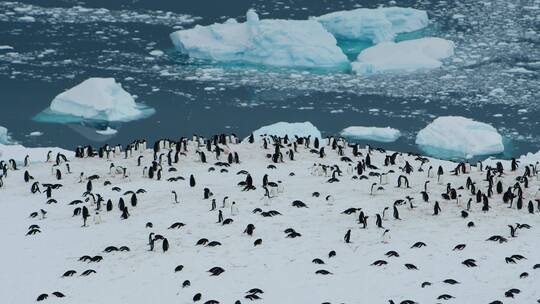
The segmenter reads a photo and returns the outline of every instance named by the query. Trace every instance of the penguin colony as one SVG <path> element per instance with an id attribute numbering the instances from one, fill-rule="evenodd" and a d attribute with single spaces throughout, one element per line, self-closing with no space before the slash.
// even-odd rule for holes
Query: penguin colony
<path id="1" fill-rule="evenodd" d="M 473 164 L 442 161 L 411 153 L 397 153 L 350 143 L 341 138 L 318 139 L 295 137 L 251 136 L 240 143 L 236 136 L 223 134 L 207 138 L 200 137 L 158 140 L 150 148 L 143 139 L 124 146 L 76 147 L 74 159 L 48 153 L 46 163 L 36 163 L 27 157 L 21 165 L 9 159 L 0 162 L 0 229 L 3 241 L 0 293 L 4 303 L 148 303 L 155 300 L 164 303 L 387 303 L 394 304 L 433 303 L 540 303 L 540 258 L 538 254 L 540 217 L 540 165 L 506 161 L 489 161 Z"/>

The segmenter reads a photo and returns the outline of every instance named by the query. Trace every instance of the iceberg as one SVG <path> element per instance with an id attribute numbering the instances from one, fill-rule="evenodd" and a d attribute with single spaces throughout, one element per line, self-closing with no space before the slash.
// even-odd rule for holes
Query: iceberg
<path id="1" fill-rule="evenodd" d="M 274 136 L 283 137 L 287 134 L 289 138 L 294 139 L 295 135 L 301 137 L 306 137 L 311 136 L 312 140 L 316 138 L 322 139 L 321 132 L 310 122 L 296 122 L 292 123 L 286 122 L 278 122 L 273 124 L 262 127 L 252 132 L 253 135 L 256 142 L 260 140 L 262 136 Z M 244 141 L 248 140 L 246 138 Z"/>
<path id="2" fill-rule="evenodd" d="M 453 56 L 454 52 L 454 42 L 440 38 L 429 37 L 425 38 L 404 41 L 396 43 L 392 42 L 384 42 L 363 50 L 358 56 L 356 61 L 352 63 L 352 70 L 358 74 L 365 75 L 384 72 L 409 72 L 417 70 L 438 68 L 442 66 L 441 60 Z"/>
<path id="3" fill-rule="evenodd" d="M 434 121 L 418 132 L 416 139 L 416 144 L 426 153 L 433 156 L 449 159 L 468 159 L 475 156 L 479 156 L 502 153 L 504 151 L 503 138 L 493 126 L 467 118 L 458 116 L 437 117 Z"/>
<path id="4" fill-rule="evenodd" d="M 249 10 L 246 15 L 247 21 L 242 24 L 233 19 L 229 19 L 225 23 L 202 26 L 198 25 L 190 29 L 176 31 L 170 34 L 171 41 L 179 51 L 194 58 L 212 60 L 223 62 L 239 62 L 281 67 L 292 67 L 346 69 L 350 67 L 347 57 L 337 45 L 336 39 L 318 22 L 314 20 L 282 20 L 272 19 L 260 20 L 255 11 Z"/>
<path id="5" fill-rule="evenodd" d="M 401 135 L 400 131 L 396 129 L 388 127 L 383 128 L 379 127 L 350 126 L 346 128 L 341 131 L 340 135 L 351 139 L 355 139 L 375 141 L 382 142 L 393 142 L 397 140 Z"/>
<path id="6" fill-rule="evenodd" d="M 135 103 L 134 98 L 127 92 L 122 87 L 114 78 L 89 78 L 76 86 L 56 96 L 51 103 L 49 108 L 36 117 L 37 120 L 48 121 L 73 122 L 81 119 L 107 121 L 119 121 L 124 122 L 142 118 L 153 114 L 154 110 Z"/>
<path id="7" fill-rule="evenodd" d="M 428 24 L 428 16 L 426 11 L 409 8 L 393 7 L 372 9 L 363 8 L 347 11 L 340 11 L 327 14 L 314 18 L 322 24 L 324 28 L 334 35 L 337 39 L 350 40 L 370 41 L 375 44 L 386 41 L 393 41 L 398 33 L 404 33 L 416 31 L 426 27 Z"/>

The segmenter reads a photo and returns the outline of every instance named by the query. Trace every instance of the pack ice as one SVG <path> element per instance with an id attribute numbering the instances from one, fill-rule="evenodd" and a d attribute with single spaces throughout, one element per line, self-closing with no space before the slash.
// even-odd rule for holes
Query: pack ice
<path id="1" fill-rule="evenodd" d="M 356 61 L 352 63 L 352 70 L 358 74 L 365 75 L 384 72 L 408 72 L 417 70 L 438 68 L 442 66 L 441 60 L 453 56 L 454 52 L 454 42 L 440 38 L 432 37 L 396 42 L 384 42 L 363 50 L 358 56 Z"/>
<path id="2" fill-rule="evenodd" d="M 50 105 L 49 109 L 52 114 L 68 115 L 84 119 L 114 121 L 129 121 L 141 118 L 153 112 L 153 110 L 145 109 L 143 106 L 136 104 L 132 96 L 122 88 L 121 84 L 116 82 L 114 78 L 89 78 L 76 86 L 56 96 Z"/>
<path id="3" fill-rule="evenodd" d="M 292 139 L 296 136 L 302 137 L 306 137 L 311 136 L 312 140 L 316 138 L 322 139 L 321 132 L 310 122 L 296 122 L 292 123 L 286 122 L 278 122 L 273 124 L 262 127 L 252 132 L 253 135 L 256 142 L 263 136 L 274 136 L 283 137 L 287 136 Z"/>
<path id="4" fill-rule="evenodd" d="M 349 63 L 346 56 L 338 46 L 336 40 L 321 24 L 314 20 L 282 20 L 272 19 L 260 20 L 255 11 L 249 10 L 246 15 L 247 21 L 241 24 L 232 18 L 221 24 L 217 23 L 207 26 L 198 25 L 191 29 L 177 31 L 170 34 L 170 38 L 177 49 L 191 57 L 224 62 L 243 62 L 273 66 L 292 67 L 349 68 Z"/>
<path id="5" fill-rule="evenodd" d="M 323 15 L 314 19 L 320 22 L 323 27 L 339 39 L 369 41 L 375 44 L 386 41 L 393 41 L 397 34 L 411 32 L 425 28 L 428 24 L 428 16 L 426 11 L 409 8 L 392 7 L 372 9 L 362 8 L 348 11 L 339 11 Z"/>
<path id="6" fill-rule="evenodd" d="M 396 129 L 388 127 L 383 128 L 379 127 L 350 126 L 342 130 L 340 134 L 341 136 L 352 139 L 358 139 L 375 141 L 382 142 L 393 142 L 397 140 L 401 135 L 400 131 Z"/>
<path id="7" fill-rule="evenodd" d="M 502 137 L 494 127 L 486 123 L 478 122 L 468 118 L 457 116 L 446 116 L 437 118 L 417 134 L 416 143 L 422 150 L 428 154 L 444 158 L 470 158 L 477 156 L 502 153 L 504 149 Z"/>

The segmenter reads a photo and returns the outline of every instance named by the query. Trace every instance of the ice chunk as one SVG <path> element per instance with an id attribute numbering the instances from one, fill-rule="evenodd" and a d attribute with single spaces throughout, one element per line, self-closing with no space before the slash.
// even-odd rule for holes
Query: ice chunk
<path id="1" fill-rule="evenodd" d="M 39 147 L 31 148 L 23 146 L 18 144 L 10 145 L 0 144 L 0 160 L 6 161 L 10 159 L 14 159 L 18 163 L 22 163 L 28 154 L 31 162 L 43 162 L 47 160 L 47 155 L 49 151 L 52 151 L 52 157 L 54 158 L 59 152 L 65 155 L 69 158 L 74 156 L 73 152 L 59 148 Z"/>
<path id="2" fill-rule="evenodd" d="M 420 30 L 428 25 L 428 17 L 426 11 L 409 8 L 393 7 L 372 9 L 363 8 L 347 11 L 339 11 L 320 16 L 314 19 L 319 21 L 324 27 L 338 39 L 369 41 L 375 44 L 386 41 L 393 41 L 397 34 Z"/>
<path id="3" fill-rule="evenodd" d="M 170 38 L 177 49 L 183 53 L 195 58 L 213 60 L 224 62 L 241 62 L 284 67 L 312 67 L 344 69 L 350 67 L 347 57 L 337 45 L 336 39 L 315 20 L 281 20 L 273 19 L 259 20 L 258 15 L 250 9 L 247 13 L 247 21 L 239 24 L 235 19 L 230 19 L 221 24 L 216 23 L 208 26 L 202 26 L 198 25 L 191 29 L 177 31 L 170 34 Z"/>
<path id="4" fill-rule="evenodd" d="M 396 129 L 388 127 L 383 128 L 379 127 L 350 126 L 346 128 L 341 131 L 341 136 L 353 139 L 368 140 L 382 142 L 393 142 L 397 140 L 401 135 L 400 131 Z"/>
<path id="5" fill-rule="evenodd" d="M 504 151 L 503 138 L 493 126 L 467 118 L 458 116 L 437 117 L 433 122 L 418 132 L 416 139 L 416 143 L 422 150 L 431 155 L 448 159 L 457 159 L 470 158 L 478 156 L 502 153 Z"/>
<path id="6" fill-rule="evenodd" d="M 296 122 L 292 123 L 286 122 L 278 122 L 273 124 L 262 127 L 252 132 L 254 137 L 255 141 L 259 141 L 261 137 L 266 135 L 270 136 L 274 135 L 275 136 L 283 137 L 287 134 L 290 139 L 294 139 L 295 135 L 300 137 L 304 137 L 311 136 L 312 140 L 316 138 L 322 139 L 321 132 L 310 122 Z"/>
<path id="7" fill-rule="evenodd" d="M 96 130 L 96 134 L 97 133 L 101 135 L 113 135 L 117 133 L 118 131 L 115 129 L 113 129 L 108 126 L 107 127 L 105 130 Z"/>
<path id="8" fill-rule="evenodd" d="M 385 42 L 366 49 L 359 54 L 356 61 L 352 63 L 352 70 L 358 74 L 366 75 L 383 72 L 409 72 L 417 70 L 439 68 L 442 64 L 441 60 L 453 56 L 454 52 L 454 42 L 439 38 L 431 37 L 404 41 L 396 43 L 392 42 Z"/>
<path id="9" fill-rule="evenodd" d="M 156 57 L 163 56 L 164 54 L 164 52 L 160 50 L 151 50 L 153 51 L 149 52 L 149 54 Z"/>
<path id="10" fill-rule="evenodd" d="M 43 132 L 39 131 L 35 131 L 31 132 L 28 136 L 35 137 L 42 136 L 43 134 Z"/>
<path id="11" fill-rule="evenodd" d="M 67 122 L 71 122 L 69 118 L 79 118 L 92 120 L 115 121 L 129 121 L 141 118 L 152 114 L 154 111 L 141 105 L 136 104 L 132 96 L 127 92 L 112 78 L 89 78 L 78 85 L 62 93 L 55 97 L 50 106 L 41 116 L 36 117 L 37 120 L 55 120 L 54 115 L 68 115 Z M 62 123 L 62 117 L 58 120 Z"/>
<path id="12" fill-rule="evenodd" d="M 535 153 L 530 152 L 526 154 L 519 157 L 519 161 L 520 161 L 522 166 L 528 165 L 531 164 L 536 164 L 540 162 L 540 151 L 539 151 Z"/>
<path id="13" fill-rule="evenodd" d="M 5 144 L 9 142 L 9 139 L 8 132 L 7 128 L 0 126 L 0 144 Z"/>

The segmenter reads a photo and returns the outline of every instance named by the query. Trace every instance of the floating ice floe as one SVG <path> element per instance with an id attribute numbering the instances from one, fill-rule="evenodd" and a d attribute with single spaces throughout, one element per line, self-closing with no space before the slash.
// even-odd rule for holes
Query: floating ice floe
<path id="1" fill-rule="evenodd" d="M 212 60 L 223 62 L 240 62 L 285 67 L 301 67 L 334 68 L 342 69 L 350 67 L 347 57 L 337 45 L 336 39 L 318 22 L 314 20 L 282 20 L 272 19 L 260 20 L 255 11 L 249 10 L 246 15 L 247 21 L 242 24 L 233 19 L 229 19 L 225 23 L 202 26 L 198 25 L 191 29 L 177 31 L 170 34 L 170 38 L 177 49 L 193 58 Z"/>
<path id="2" fill-rule="evenodd" d="M 363 50 L 358 56 L 356 61 L 352 63 L 352 70 L 358 74 L 365 75 L 384 72 L 409 72 L 418 70 L 438 68 L 442 66 L 441 60 L 453 56 L 454 52 L 454 42 L 440 38 L 431 37 L 404 41 L 396 43 L 392 42 L 384 42 Z"/>
<path id="3" fill-rule="evenodd" d="M 437 117 L 433 122 L 418 132 L 416 139 L 416 144 L 425 152 L 430 155 L 445 159 L 458 159 L 471 158 L 475 156 L 498 154 L 504 152 L 503 138 L 493 126 L 467 118 L 458 116 Z"/>
<path id="4" fill-rule="evenodd" d="M 294 139 L 295 136 L 304 137 L 312 136 L 311 137 L 312 140 L 316 138 L 322 139 L 321 132 L 310 122 L 296 122 L 292 123 L 286 122 L 278 122 L 273 124 L 262 127 L 252 132 L 254 137 L 255 141 L 259 141 L 261 137 L 266 135 L 271 136 L 285 137 L 287 134 L 290 139 Z"/>
<path id="5" fill-rule="evenodd" d="M 35 137 L 42 136 L 43 134 L 43 132 L 39 131 L 33 131 L 35 132 L 31 132 L 28 136 Z"/>
<path id="6" fill-rule="evenodd" d="M 62 122 L 76 122 L 82 120 L 111 121 L 119 121 L 124 122 L 138 119 L 146 117 L 154 113 L 154 110 L 139 104 L 135 103 L 133 96 L 124 90 L 120 84 L 116 82 L 114 78 L 89 78 L 78 85 L 56 96 L 48 109 L 36 116 L 35 119 L 39 121 Z"/>
<path id="7" fill-rule="evenodd" d="M 340 11 L 327 14 L 314 18 L 318 21 L 331 33 L 338 39 L 368 41 L 376 44 L 385 41 L 393 41 L 397 34 L 416 31 L 426 27 L 428 24 L 428 16 L 426 11 L 409 8 L 393 7 L 371 9 L 363 8 L 347 11 Z"/>
<path id="8" fill-rule="evenodd" d="M 350 139 L 355 139 L 375 141 L 382 142 L 393 142 L 397 140 L 401 135 L 400 131 L 396 129 L 388 127 L 383 128 L 379 127 L 350 126 L 342 130 L 340 134 L 341 136 L 346 137 Z"/>
<path id="9" fill-rule="evenodd" d="M 104 130 L 96 130 L 96 134 L 97 133 L 101 135 L 113 135 L 117 133 L 118 131 L 115 129 L 113 129 L 109 127 L 108 127 Z"/>

